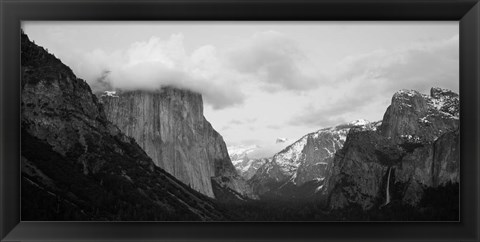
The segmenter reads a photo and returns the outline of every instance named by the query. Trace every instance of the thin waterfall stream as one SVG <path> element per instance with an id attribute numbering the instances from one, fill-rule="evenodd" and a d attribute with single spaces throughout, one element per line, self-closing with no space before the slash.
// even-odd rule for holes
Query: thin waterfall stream
<path id="1" fill-rule="evenodd" d="M 386 200 L 384 205 L 386 205 L 390 203 L 390 193 L 389 188 L 390 182 L 390 178 L 392 167 L 389 168 L 389 169 L 387 181 L 386 196 Z"/>

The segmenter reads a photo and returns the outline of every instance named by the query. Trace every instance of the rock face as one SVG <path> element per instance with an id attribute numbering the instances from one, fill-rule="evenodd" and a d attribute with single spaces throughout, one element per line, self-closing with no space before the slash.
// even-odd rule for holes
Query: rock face
<path id="1" fill-rule="evenodd" d="M 415 206 L 421 199 L 425 188 L 459 182 L 459 128 L 458 95 L 450 91 L 438 88 L 432 88 L 430 96 L 421 94 L 416 91 L 403 90 L 395 93 L 378 130 L 351 130 L 348 135 L 344 146 L 336 155 L 326 179 L 327 181 L 321 193 L 329 197 L 329 207 L 333 209 L 342 208 L 353 204 L 359 205 L 365 210 L 377 206 L 381 206 L 385 204 L 387 193 L 395 199 Z M 390 180 L 387 178 L 391 168 Z"/>
<path id="2" fill-rule="evenodd" d="M 404 187 L 405 191 L 400 195 L 403 201 L 409 204 L 414 205 L 418 203 L 422 197 L 424 188 L 442 186 L 448 183 L 459 183 L 459 167 L 460 153 L 459 131 L 449 131 L 442 135 L 432 143 L 417 149 L 413 152 L 406 155 L 402 160 L 401 166 L 395 169 L 395 182 Z"/>
<path id="3" fill-rule="evenodd" d="M 330 195 L 331 208 L 341 208 L 351 203 L 363 205 L 363 208 L 367 208 L 374 203 L 382 188 L 384 177 L 388 169 L 389 165 L 396 164 L 401 158 L 403 154 L 399 149 L 390 148 L 391 141 L 380 136 L 376 131 L 370 130 L 352 130 L 348 135 L 347 140 L 343 148 L 336 155 L 330 169 L 330 174 L 327 175 L 327 182 L 322 190 Z"/>
<path id="4" fill-rule="evenodd" d="M 252 198 L 252 193 L 244 180 L 239 177 L 228 155 L 227 149 L 222 137 L 213 128 L 203 115 L 203 102 L 200 94 L 195 93 L 170 87 L 165 87 L 157 91 L 128 91 L 106 92 L 101 98 L 108 120 L 115 124 L 127 135 L 134 138 L 157 165 L 194 189 L 210 197 L 215 197 L 212 182 L 218 182 L 240 194 Z"/>
<path id="5" fill-rule="evenodd" d="M 248 156 L 244 156 L 242 159 L 238 159 L 233 161 L 233 163 L 237 170 L 240 176 L 247 180 L 251 179 L 254 176 L 258 169 L 266 163 L 270 162 L 273 158 L 266 158 L 250 159 Z"/>
<path id="6" fill-rule="evenodd" d="M 316 181 L 318 185 L 313 191 L 323 186 L 323 181 L 328 173 L 328 169 L 333 160 L 335 153 L 343 147 L 348 131 L 352 128 L 357 127 L 363 129 L 369 128 L 374 130 L 379 123 L 370 123 L 364 120 L 358 120 L 353 122 L 330 128 L 326 128 L 306 135 L 280 152 L 274 155 L 272 160 L 264 164 L 249 181 L 257 194 L 262 195 L 270 193 L 283 196 L 282 188 L 289 187 L 288 191 L 295 190 L 294 187 L 298 187 L 308 182 Z"/>
<path id="7" fill-rule="evenodd" d="M 256 145 L 246 146 L 239 145 L 241 146 L 231 146 L 227 147 L 229 154 L 230 158 L 238 173 L 242 177 L 246 180 L 249 180 L 256 172 L 261 166 L 267 162 L 271 161 L 271 158 L 250 158 L 248 154 L 253 152 L 260 147 Z"/>
<path id="8" fill-rule="evenodd" d="M 22 124 L 22 220 L 29 220 L 220 220 L 225 218 L 209 198 L 191 189 L 160 168 L 155 166 L 153 162 L 135 141 L 122 133 L 117 127 L 108 121 L 102 107 L 86 82 L 77 78 L 70 69 L 42 48 L 32 43 L 24 33 L 21 38 L 22 64 L 22 98 L 21 102 Z"/>
<path id="9" fill-rule="evenodd" d="M 403 142 L 407 139 L 416 139 L 420 142 L 431 142 L 447 131 L 458 129 L 459 105 L 459 100 L 458 95 L 448 90 L 437 88 L 432 88 L 430 96 L 411 90 L 403 90 L 394 94 L 391 105 L 388 107 L 383 119 L 382 125 L 380 128 L 382 135 L 393 139 L 397 142 Z"/>

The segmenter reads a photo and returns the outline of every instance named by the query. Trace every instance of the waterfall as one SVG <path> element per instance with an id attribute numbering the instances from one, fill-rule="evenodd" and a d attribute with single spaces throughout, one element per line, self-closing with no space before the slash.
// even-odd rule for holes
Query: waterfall
<path id="1" fill-rule="evenodd" d="M 386 200 L 384 205 L 386 205 L 390 203 L 390 193 L 389 189 L 390 181 L 390 177 L 392 168 L 390 166 L 389 169 L 387 181 L 386 196 Z"/>

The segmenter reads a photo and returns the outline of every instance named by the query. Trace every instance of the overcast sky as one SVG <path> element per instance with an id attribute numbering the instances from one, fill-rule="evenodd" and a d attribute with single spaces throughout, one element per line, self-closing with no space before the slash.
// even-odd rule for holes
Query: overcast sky
<path id="1" fill-rule="evenodd" d="M 432 86 L 447 88 L 459 92 L 459 33 L 458 22 L 70 22 L 50 22 L 23 22 L 23 29 L 37 44 L 43 46 L 73 69 L 77 76 L 86 80 L 94 90 L 103 87 L 96 82 L 101 78 L 115 88 L 128 89 L 155 89 L 162 85 L 173 85 L 202 93 L 205 104 L 205 116 L 223 137 L 228 145 L 258 145 L 264 148 L 258 156 L 269 156 L 307 133 L 357 119 L 378 120 L 382 118 L 394 92 L 401 89 L 414 89 L 427 94 Z M 274 144 L 278 137 L 289 138 L 285 144 Z"/>

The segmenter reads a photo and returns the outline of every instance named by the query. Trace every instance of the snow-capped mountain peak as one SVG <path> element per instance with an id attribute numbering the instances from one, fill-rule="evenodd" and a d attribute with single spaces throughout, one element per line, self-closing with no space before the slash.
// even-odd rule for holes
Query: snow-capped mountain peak
<path id="1" fill-rule="evenodd" d="M 337 147 L 341 148 L 346 139 L 349 129 L 355 127 L 359 127 L 363 129 L 370 128 L 374 128 L 368 126 L 372 123 L 364 119 L 358 119 L 360 120 L 355 120 L 342 125 L 340 125 L 333 127 L 321 129 L 315 132 L 306 135 L 275 155 L 272 159 L 280 166 L 284 172 L 289 173 L 294 173 L 299 166 L 301 162 L 303 151 L 307 144 L 309 138 L 313 140 L 322 139 L 328 138 L 334 140 L 327 145 L 323 144 L 323 146 L 315 147 L 315 150 L 323 149 L 327 152 L 328 156 L 332 157 L 336 153 Z"/>
<path id="2" fill-rule="evenodd" d="M 116 91 L 104 91 L 102 95 L 103 96 L 111 97 L 115 97 L 117 98 L 120 96 L 116 95 Z"/>
<path id="3" fill-rule="evenodd" d="M 252 152 L 259 148 L 261 148 L 257 145 L 239 145 L 237 146 L 228 146 L 227 149 L 230 157 L 240 157 Z"/>
<path id="4" fill-rule="evenodd" d="M 258 168 L 262 166 L 269 159 L 253 159 L 249 157 L 249 154 L 257 150 L 262 147 L 256 145 L 240 145 L 236 146 L 228 146 L 227 149 L 231 160 L 239 175 L 248 180 L 254 175 Z"/>
<path id="5" fill-rule="evenodd" d="M 428 99 L 431 103 L 430 104 L 438 111 L 451 116 L 454 118 L 458 119 L 459 117 L 459 95 L 447 89 L 440 88 L 436 87 L 435 87 L 431 89 L 430 94 L 430 98 Z"/>
<path id="6" fill-rule="evenodd" d="M 267 184 L 271 181 L 283 183 L 292 183 L 296 185 L 301 185 L 310 181 L 325 179 L 327 168 L 332 161 L 337 151 L 342 148 L 348 133 L 353 128 L 363 130 L 374 130 L 378 127 L 379 122 L 372 123 L 364 119 L 359 119 L 329 128 L 324 128 L 308 134 L 301 138 L 273 156 L 273 159 L 261 167 L 252 179 L 253 183 L 258 183 L 257 186 L 262 188 L 262 183 Z"/>
<path id="7" fill-rule="evenodd" d="M 423 142 L 433 142 L 442 134 L 446 131 L 457 128 L 457 122 L 459 118 L 459 95 L 447 89 L 433 87 L 430 91 L 430 95 L 421 93 L 414 90 L 400 90 L 393 95 L 392 101 L 384 116 L 383 122 L 381 126 L 382 134 L 399 142 L 409 141 L 414 143 Z"/>
<path id="8" fill-rule="evenodd" d="M 362 126 L 366 125 L 370 123 L 368 120 L 362 119 L 357 119 L 359 120 L 355 120 L 348 123 L 349 125 L 358 126 Z"/>

